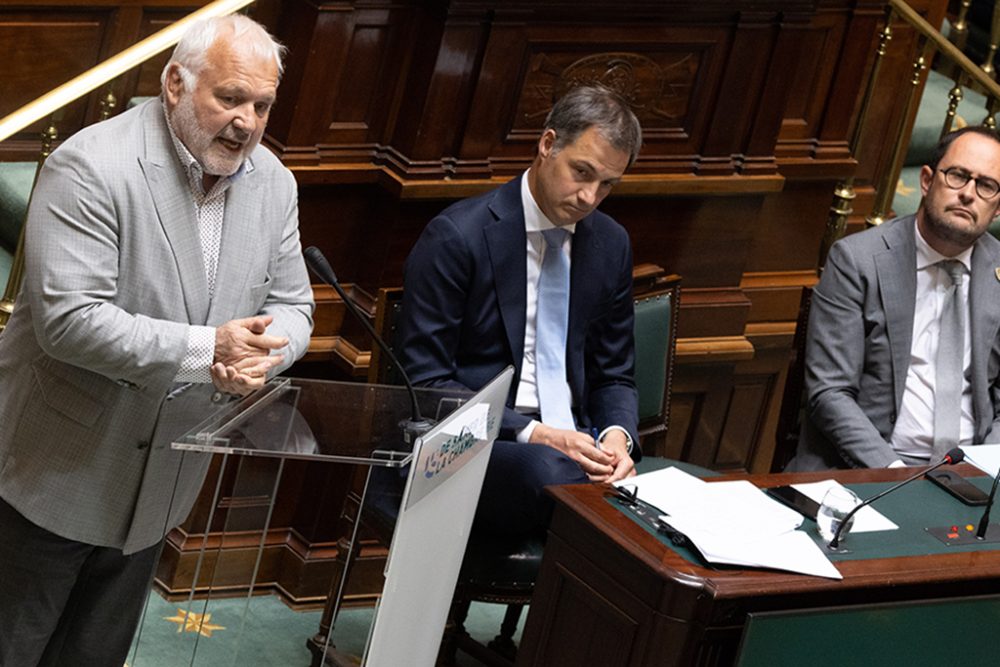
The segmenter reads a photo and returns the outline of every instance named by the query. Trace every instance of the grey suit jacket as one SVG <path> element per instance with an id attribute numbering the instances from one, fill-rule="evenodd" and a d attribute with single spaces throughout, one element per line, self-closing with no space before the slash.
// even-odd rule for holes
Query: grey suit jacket
<path id="1" fill-rule="evenodd" d="M 268 150 L 259 147 L 251 157 L 252 167 L 228 189 L 214 298 L 209 299 L 193 201 L 168 133 L 160 101 L 153 100 L 115 118 L 79 131 L 49 157 L 39 177 L 26 228 L 26 276 L 14 313 L 0 341 L 0 495 L 28 519 L 57 535 L 86 543 L 122 548 L 126 554 L 151 545 L 186 517 L 201 485 L 208 456 L 173 452 L 168 444 L 217 409 L 212 384 L 198 385 L 167 401 L 186 348 L 189 324 L 218 325 L 235 318 L 267 313 L 275 316 L 268 333 L 289 337 L 284 367 L 305 353 L 311 331 L 313 300 L 298 237 L 296 185 L 292 176 Z"/>
<path id="2" fill-rule="evenodd" d="M 807 408 L 798 450 L 787 470 L 813 470 L 854 467 L 885 467 L 898 458 L 888 441 L 901 405 L 910 358 L 916 288 L 916 254 L 914 217 L 908 216 L 842 239 L 832 247 L 822 278 L 812 297 L 806 353 Z M 975 427 L 973 443 L 983 443 L 994 431 L 999 435 L 998 421 L 1000 360 L 1000 282 L 995 272 L 1000 265 L 1000 243 L 987 233 L 974 245 L 969 291 L 971 339 L 971 378 Z"/>

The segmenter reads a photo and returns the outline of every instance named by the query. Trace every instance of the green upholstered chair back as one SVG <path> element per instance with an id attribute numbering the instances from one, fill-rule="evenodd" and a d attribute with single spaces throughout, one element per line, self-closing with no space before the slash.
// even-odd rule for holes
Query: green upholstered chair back
<path id="1" fill-rule="evenodd" d="M 638 392 L 638 403 L 640 436 L 666 431 L 669 419 L 669 405 L 676 345 L 676 331 L 680 284 L 680 276 L 669 276 L 657 282 L 655 290 L 638 295 L 635 299 L 635 380 Z"/>
<path id="2" fill-rule="evenodd" d="M 36 170 L 38 166 L 36 162 L 5 162 L 0 164 L 0 246 L 11 252 L 15 250 L 22 225 L 24 221 Z"/>
<path id="3" fill-rule="evenodd" d="M 26 216 L 27 208 L 38 165 L 37 162 L 2 162 L 0 166 L 0 293 L 6 284 L 22 227 Z"/>

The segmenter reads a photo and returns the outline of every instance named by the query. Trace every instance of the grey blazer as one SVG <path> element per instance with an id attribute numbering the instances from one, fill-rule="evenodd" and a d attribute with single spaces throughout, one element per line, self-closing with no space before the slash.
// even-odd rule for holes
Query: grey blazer
<path id="1" fill-rule="evenodd" d="M 821 279 L 812 298 L 806 354 L 807 407 L 798 450 L 787 470 L 816 470 L 853 467 L 885 467 L 898 458 L 888 441 L 901 405 L 910 358 L 916 288 L 916 256 L 914 216 L 907 216 L 843 239 L 833 246 Z M 1000 279 L 995 271 L 1000 265 L 1000 243 L 987 233 L 974 246 L 969 290 L 971 339 L 971 376 L 976 445 L 985 442 L 994 431 L 999 435 L 998 421 L 1000 360 Z"/>
<path id="2" fill-rule="evenodd" d="M 152 545 L 186 517 L 202 483 L 208 456 L 172 452 L 170 442 L 216 409 L 212 384 L 199 385 L 167 401 L 186 348 L 189 324 L 219 325 L 231 319 L 265 313 L 275 316 L 268 333 L 289 337 L 284 367 L 306 352 L 312 324 L 313 299 L 298 240 L 296 187 L 293 177 L 268 150 L 259 147 L 251 157 L 252 167 L 228 189 L 214 298 L 209 300 L 193 200 L 169 137 L 160 100 L 152 100 L 117 117 L 77 132 L 49 157 L 39 177 L 26 226 L 26 279 L 10 321 L 0 340 L 0 496 L 30 520 L 55 534 L 85 543 L 122 548 L 126 554 Z"/>

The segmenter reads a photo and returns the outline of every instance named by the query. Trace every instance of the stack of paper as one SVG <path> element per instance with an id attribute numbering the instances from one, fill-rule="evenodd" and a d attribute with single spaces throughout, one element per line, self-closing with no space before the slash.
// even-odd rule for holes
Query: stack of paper
<path id="1" fill-rule="evenodd" d="M 638 498 L 664 512 L 661 520 L 686 536 L 708 562 L 723 564 L 771 568 L 836 579 L 843 577 L 812 539 L 804 532 L 796 530 L 804 518 L 799 513 L 770 498 L 750 482 L 738 481 L 707 483 L 673 466 L 618 482 L 618 486 L 635 486 Z"/>

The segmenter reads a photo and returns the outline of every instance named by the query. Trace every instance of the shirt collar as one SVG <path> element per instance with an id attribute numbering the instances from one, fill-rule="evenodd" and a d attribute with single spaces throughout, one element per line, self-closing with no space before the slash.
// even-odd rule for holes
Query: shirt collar
<path id="1" fill-rule="evenodd" d="M 971 273 L 971 256 L 975 246 L 971 246 L 954 257 L 946 257 L 931 247 L 924 238 L 921 233 L 919 227 L 914 219 L 917 270 L 921 270 L 945 260 L 956 260 L 962 263 L 966 270 Z"/>
<path id="2" fill-rule="evenodd" d="M 538 232 L 556 227 L 544 214 L 533 197 L 528 184 L 527 171 L 521 176 L 521 197 L 525 220 L 525 228 L 527 232 Z M 575 228 L 577 223 L 561 226 L 571 234 L 575 232 Z"/>
<path id="3" fill-rule="evenodd" d="M 210 191 L 206 193 L 202 187 L 204 171 L 202 166 L 177 136 L 172 126 L 164 101 L 162 106 L 170 138 L 179 161 L 187 176 L 192 191 L 197 197 L 202 198 L 212 194 L 217 195 L 223 193 L 236 180 L 246 174 L 251 173 L 254 169 L 252 160 L 248 157 L 234 174 L 226 177 L 220 177 Z"/>

